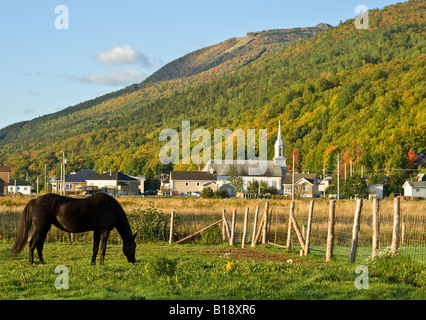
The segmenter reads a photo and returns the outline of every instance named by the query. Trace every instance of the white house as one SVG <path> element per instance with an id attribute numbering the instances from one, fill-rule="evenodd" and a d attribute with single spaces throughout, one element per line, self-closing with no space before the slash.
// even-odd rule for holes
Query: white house
<path id="1" fill-rule="evenodd" d="M 405 196 L 419 197 L 424 198 L 426 199 L 426 181 L 406 181 L 403 186 Z"/>
<path id="2" fill-rule="evenodd" d="M 318 191 L 324 196 L 325 196 L 325 190 L 331 185 L 333 178 L 330 176 L 328 176 L 323 179 L 319 181 L 318 187 Z"/>
<path id="3" fill-rule="evenodd" d="M 367 187 L 367 190 L 369 199 L 375 198 L 379 199 L 383 199 L 384 193 L 383 189 L 384 185 L 382 184 L 374 184 L 376 185 L 371 185 Z"/>
<path id="4" fill-rule="evenodd" d="M 285 146 L 282 139 L 280 122 L 279 125 L 277 139 L 274 146 L 275 150 L 275 155 L 273 160 L 262 160 L 256 161 L 242 160 L 223 160 L 217 161 L 213 160 L 209 160 L 203 169 L 204 172 L 209 172 L 213 174 L 217 174 L 217 185 L 220 187 L 226 184 L 231 172 L 234 171 L 243 179 L 243 190 L 247 190 L 249 183 L 253 181 L 264 182 L 269 187 L 273 187 L 282 192 L 282 185 L 287 168 L 286 163 L 286 159 L 284 156 L 284 150 Z M 256 170 L 261 166 L 262 166 L 262 170 Z"/>
<path id="5" fill-rule="evenodd" d="M 11 194 L 18 193 L 26 195 L 30 195 L 32 190 L 32 186 L 29 182 L 24 179 L 10 179 L 7 189 L 8 194 Z"/>

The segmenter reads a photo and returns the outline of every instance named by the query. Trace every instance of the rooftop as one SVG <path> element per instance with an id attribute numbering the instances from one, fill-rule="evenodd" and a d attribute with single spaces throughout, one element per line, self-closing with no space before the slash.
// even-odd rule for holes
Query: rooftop
<path id="1" fill-rule="evenodd" d="M 197 180 L 212 181 L 216 181 L 217 179 L 217 174 L 203 171 L 171 171 L 170 174 L 170 180 Z"/>

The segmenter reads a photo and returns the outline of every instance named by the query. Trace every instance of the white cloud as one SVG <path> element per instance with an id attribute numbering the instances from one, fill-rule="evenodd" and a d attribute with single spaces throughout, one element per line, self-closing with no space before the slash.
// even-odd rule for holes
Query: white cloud
<path id="1" fill-rule="evenodd" d="M 91 72 L 82 78 L 78 77 L 72 77 L 77 81 L 85 83 L 92 83 L 110 86 L 114 86 L 125 85 L 142 82 L 147 76 L 144 74 L 136 70 L 118 70 L 116 69 L 111 71 L 107 75 L 102 75 L 96 72 Z"/>
<path id="2" fill-rule="evenodd" d="M 112 50 L 106 51 L 102 51 L 94 58 L 98 61 L 108 65 L 117 65 L 136 64 L 140 64 L 146 67 L 152 66 L 150 61 L 149 61 L 148 57 L 141 52 L 138 52 L 132 49 L 128 44 L 124 46 L 114 46 Z"/>

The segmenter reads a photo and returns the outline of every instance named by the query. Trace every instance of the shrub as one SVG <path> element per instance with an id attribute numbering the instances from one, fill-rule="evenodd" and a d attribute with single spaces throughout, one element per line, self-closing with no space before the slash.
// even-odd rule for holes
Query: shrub
<path id="1" fill-rule="evenodd" d="M 201 197 L 204 198 L 213 198 L 214 194 L 213 190 L 211 188 L 207 187 L 208 188 L 204 188 L 201 193 Z"/>
<path id="2" fill-rule="evenodd" d="M 168 223 L 170 218 L 167 216 L 160 210 L 155 207 L 151 202 L 149 207 L 145 209 L 135 209 L 129 217 L 129 221 L 132 228 L 132 232 L 138 232 L 137 240 L 145 242 L 167 241 L 166 237 L 168 233 Z"/>

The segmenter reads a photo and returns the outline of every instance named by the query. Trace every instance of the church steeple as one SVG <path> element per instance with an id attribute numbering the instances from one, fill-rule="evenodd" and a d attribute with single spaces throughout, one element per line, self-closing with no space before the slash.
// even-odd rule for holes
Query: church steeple
<path id="1" fill-rule="evenodd" d="M 286 159 L 284 155 L 284 150 L 285 146 L 283 140 L 282 141 L 281 126 L 280 122 L 279 120 L 279 125 L 277 139 L 275 143 L 275 154 L 274 159 L 273 159 L 276 166 L 285 167 L 286 165 Z"/>

